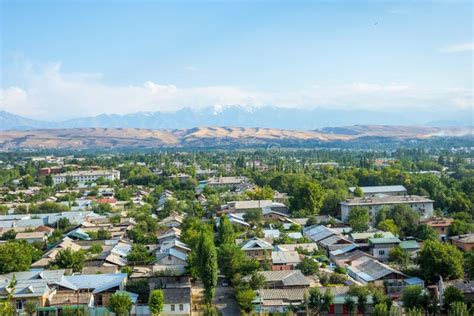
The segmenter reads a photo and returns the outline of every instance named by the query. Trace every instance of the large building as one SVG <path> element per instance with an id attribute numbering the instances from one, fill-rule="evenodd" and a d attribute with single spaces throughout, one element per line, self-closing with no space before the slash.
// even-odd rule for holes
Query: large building
<path id="1" fill-rule="evenodd" d="M 364 195 L 364 196 L 387 195 L 406 195 L 407 193 L 407 189 L 402 185 L 392 185 L 390 186 L 377 186 L 359 187 L 362 191 Z M 349 187 L 349 192 L 354 193 L 357 187 Z"/>
<path id="2" fill-rule="evenodd" d="M 120 171 L 116 170 L 91 170 L 89 171 L 79 171 L 69 172 L 57 174 L 53 176 L 53 181 L 54 185 L 66 182 L 68 178 L 75 182 L 81 183 L 88 182 L 92 182 L 96 181 L 100 178 L 104 178 L 106 180 L 111 180 L 120 179 Z"/>
<path id="3" fill-rule="evenodd" d="M 340 203 L 341 207 L 341 217 L 342 221 L 347 221 L 350 211 L 355 207 L 364 207 L 369 209 L 369 213 L 372 222 L 374 222 L 379 211 L 384 207 L 392 207 L 396 205 L 406 205 L 410 207 L 415 211 L 417 211 L 422 219 L 427 219 L 433 216 L 433 201 L 425 197 L 414 195 L 380 195 L 382 196 L 364 197 L 358 197 L 349 199 Z"/>

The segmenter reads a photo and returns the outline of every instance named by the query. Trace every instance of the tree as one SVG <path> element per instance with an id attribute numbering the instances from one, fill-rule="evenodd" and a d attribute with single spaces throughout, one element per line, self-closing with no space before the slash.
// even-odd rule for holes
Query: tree
<path id="1" fill-rule="evenodd" d="M 291 192 L 290 204 L 290 208 L 292 212 L 303 211 L 307 216 L 314 215 L 318 215 L 323 204 L 325 194 L 324 190 L 320 184 L 310 181 L 305 181 L 301 183 L 296 185 L 294 192 Z"/>
<path id="2" fill-rule="evenodd" d="M 406 316 L 422 316 L 423 314 L 421 309 L 417 308 L 411 308 L 413 309 L 408 309 L 406 313 Z"/>
<path id="3" fill-rule="evenodd" d="M 472 250 L 465 254 L 465 262 L 464 266 L 466 267 L 467 276 L 470 280 L 474 279 L 474 250 Z"/>
<path id="4" fill-rule="evenodd" d="M 37 306 L 36 302 L 32 300 L 28 300 L 25 305 L 25 311 L 27 314 L 31 316 L 36 312 L 36 308 Z"/>
<path id="5" fill-rule="evenodd" d="M 319 288 L 314 287 L 309 289 L 309 293 L 308 304 L 309 308 L 316 314 L 320 314 L 320 312 L 327 311 L 329 310 L 329 306 L 333 303 L 334 297 L 333 293 L 329 290 L 327 289 L 324 294 L 323 292 L 322 294 Z"/>
<path id="6" fill-rule="evenodd" d="M 83 269 L 85 261 L 85 255 L 82 250 L 76 251 L 72 250 L 68 248 L 59 251 L 54 260 L 50 263 L 50 267 L 54 268 L 67 269 L 71 269 L 75 272 L 79 272 Z"/>
<path id="7" fill-rule="evenodd" d="M 455 236 L 469 233 L 474 232 L 474 224 L 469 223 L 459 220 L 455 219 L 451 224 L 448 229 L 448 236 Z"/>
<path id="8" fill-rule="evenodd" d="M 238 302 L 240 309 L 248 313 L 248 312 L 252 311 L 253 307 L 253 303 L 252 303 L 256 295 L 255 291 L 249 288 L 245 288 L 247 289 L 241 289 L 237 290 L 236 294 L 235 294 L 237 302 Z"/>
<path id="9" fill-rule="evenodd" d="M 24 271 L 29 269 L 33 259 L 37 260 L 38 251 L 33 247 L 29 244 L 25 242 L 19 242 L 14 240 L 0 245 L 0 273 L 2 274 L 11 272 Z"/>
<path id="10" fill-rule="evenodd" d="M 226 244 L 234 243 L 235 238 L 234 237 L 235 232 L 233 224 L 230 221 L 226 215 L 221 215 L 218 230 L 218 239 L 221 244 L 228 243 Z"/>
<path id="11" fill-rule="evenodd" d="M 359 207 L 355 207 L 350 210 L 350 212 L 347 221 L 348 223 L 352 228 L 354 232 L 362 232 L 366 231 L 369 227 L 368 225 L 370 220 L 369 211 L 367 208 Z"/>
<path id="12" fill-rule="evenodd" d="M 11 229 L 9 230 L 2 235 L 1 239 L 4 240 L 14 240 L 16 236 L 17 232 L 16 234 L 15 230 Z"/>
<path id="13" fill-rule="evenodd" d="M 416 227 L 419 218 L 419 214 L 408 206 L 406 205 L 395 205 L 394 207 L 388 210 L 386 214 L 387 218 L 393 219 L 400 231 L 400 235 L 405 236 L 412 235 Z"/>
<path id="14" fill-rule="evenodd" d="M 463 302 L 454 302 L 451 306 L 448 312 L 448 316 L 469 316 L 470 314 L 468 310 L 467 305 Z"/>
<path id="15" fill-rule="evenodd" d="M 377 228 L 383 231 L 390 232 L 394 234 L 394 235 L 398 235 L 399 233 L 399 229 L 393 219 L 386 219 L 382 221 L 377 225 Z"/>
<path id="16" fill-rule="evenodd" d="M 436 232 L 432 227 L 425 224 L 422 224 L 417 227 L 414 234 L 418 239 L 425 240 L 436 240 L 439 238 L 437 233 Z"/>
<path id="17" fill-rule="evenodd" d="M 404 308 L 407 310 L 424 307 L 423 306 L 425 298 L 424 291 L 423 287 L 416 285 L 409 285 L 411 286 L 406 286 L 403 290 L 401 299 L 403 303 Z"/>
<path id="18" fill-rule="evenodd" d="M 359 197 L 363 197 L 364 195 L 364 193 L 362 189 L 358 186 L 354 189 L 354 196 Z"/>
<path id="19" fill-rule="evenodd" d="M 109 231 L 103 229 L 99 229 L 97 232 L 97 239 L 100 240 L 107 240 L 111 238 L 111 235 Z"/>
<path id="20" fill-rule="evenodd" d="M 446 309 L 450 306 L 455 302 L 464 302 L 464 295 L 462 291 L 457 288 L 453 286 L 449 286 L 445 289 L 444 294 L 444 305 Z"/>
<path id="21" fill-rule="evenodd" d="M 155 257 L 149 253 L 148 249 L 144 245 L 138 244 L 133 244 L 131 249 L 128 255 L 127 254 L 127 259 L 131 264 L 135 265 L 144 264 L 148 264 L 155 260 Z"/>
<path id="22" fill-rule="evenodd" d="M 344 306 L 345 306 L 349 314 L 349 315 L 353 315 L 355 310 L 356 304 L 356 302 L 350 297 L 346 297 L 344 302 Z"/>
<path id="23" fill-rule="evenodd" d="M 389 309 L 388 309 L 386 304 L 384 303 L 380 303 L 375 305 L 374 310 L 372 315 L 375 316 L 389 316 Z"/>
<path id="24" fill-rule="evenodd" d="M 217 272 L 218 268 L 217 261 L 217 253 L 212 234 L 205 232 L 201 232 L 200 238 L 198 243 L 196 252 L 197 256 L 197 270 L 200 278 L 203 283 L 204 287 L 204 295 L 205 301 L 207 305 L 211 305 L 215 293 L 215 289 L 217 284 L 217 279 L 218 275 Z"/>
<path id="25" fill-rule="evenodd" d="M 162 290 L 153 290 L 150 295 L 150 297 L 148 303 L 150 311 L 151 312 L 153 316 L 157 316 L 163 311 L 164 305 L 164 294 Z"/>
<path id="26" fill-rule="evenodd" d="M 407 267 L 410 261 L 410 256 L 408 252 L 401 248 L 401 247 L 398 246 L 393 248 L 389 251 L 389 260 L 395 262 L 399 264 L 403 267 Z"/>
<path id="27" fill-rule="evenodd" d="M 132 306 L 132 302 L 130 297 L 127 293 L 119 291 L 117 291 L 117 292 L 110 296 L 110 309 L 118 316 L 128 316 L 130 312 Z"/>
<path id="28" fill-rule="evenodd" d="M 297 264 L 296 268 L 300 270 L 305 275 L 312 275 L 319 271 L 319 265 L 316 261 L 309 257 L 307 257 L 305 256 L 301 262 Z"/>
<path id="29" fill-rule="evenodd" d="M 417 262 L 419 264 L 425 280 L 431 282 L 435 282 L 439 280 L 439 275 L 446 279 L 462 278 L 463 274 L 463 266 L 464 262 L 463 253 L 454 246 L 442 243 L 436 240 L 427 240 L 423 245 L 418 255 Z"/>
<path id="30" fill-rule="evenodd" d="M 262 210 L 263 209 L 250 209 L 243 215 L 244 220 L 250 223 L 255 226 L 258 226 L 261 222 L 263 217 Z"/>
<path id="31" fill-rule="evenodd" d="M 261 274 L 255 271 L 254 271 L 251 276 L 249 281 L 249 285 L 251 289 L 256 290 L 262 289 L 265 286 L 266 282 L 266 278 Z"/>

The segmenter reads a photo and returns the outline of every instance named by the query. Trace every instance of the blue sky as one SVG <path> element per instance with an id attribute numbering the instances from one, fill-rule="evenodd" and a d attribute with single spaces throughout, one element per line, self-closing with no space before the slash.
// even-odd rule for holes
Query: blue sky
<path id="1" fill-rule="evenodd" d="M 174 110 L 183 107 L 224 106 L 238 103 L 245 106 L 278 105 L 282 106 L 381 109 L 391 111 L 418 108 L 424 111 L 443 111 L 451 114 L 472 109 L 473 63 L 473 2 L 466 1 L 229 1 L 17 1 L 1 0 L 1 91 L 0 108 L 23 115 L 54 119 L 106 113 L 126 113 L 140 111 Z"/>

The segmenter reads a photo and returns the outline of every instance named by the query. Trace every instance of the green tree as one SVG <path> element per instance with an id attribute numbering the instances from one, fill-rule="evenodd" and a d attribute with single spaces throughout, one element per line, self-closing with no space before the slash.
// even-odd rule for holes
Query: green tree
<path id="1" fill-rule="evenodd" d="M 362 189 L 358 186 L 354 189 L 354 196 L 359 197 L 363 197 L 364 195 L 364 193 Z"/>
<path id="2" fill-rule="evenodd" d="M 410 308 L 412 309 L 408 309 L 406 313 L 406 316 L 422 316 L 423 314 L 421 309 L 417 308 Z"/>
<path id="3" fill-rule="evenodd" d="M 329 310 L 329 306 L 333 303 L 334 299 L 334 297 L 333 293 L 329 290 L 327 289 L 323 294 L 317 287 L 309 288 L 308 306 L 312 311 L 314 313 L 317 315 L 321 313 L 322 312 L 327 311 Z"/>
<path id="4" fill-rule="evenodd" d="M 32 316 L 36 311 L 37 304 L 36 302 L 32 300 L 28 300 L 25 305 L 25 312 L 30 316 Z"/>
<path id="5" fill-rule="evenodd" d="M 50 267 L 53 268 L 67 269 L 71 269 L 75 272 L 79 272 L 83 269 L 85 261 L 85 255 L 82 250 L 74 251 L 68 248 L 69 249 L 64 249 L 59 251 L 54 260 L 50 263 Z"/>
<path id="6" fill-rule="evenodd" d="M 457 301 L 459 302 L 454 302 L 451 306 L 448 312 L 448 316 L 466 316 L 473 315 L 469 313 L 467 305 L 463 302 L 461 302 Z M 471 307 L 471 311 L 472 313 L 472 309 Z"/>
<path id="7" fill-rule="evenodd" d="M 450 306 L 455 302 L 464 302 L 464 295 L 462 291 L 457 288 L 453 286 L 449 286 L 445 289 L 444 294 L 444 305 L 446 309 Z"/>
<path id="8" fill-rule="evenodd" d="M 24 271 L 28 270 L 33 260 L 38 260 L 38 251 L 29 244 L 25 242 L 10 241 L 0 245 L 0 273 L 2 274 L 11 272 Z"/>
<path id="9" fill-rule="evenodd" d="M 130 297 L 127 293 L 119 291 L 110 296 L 110 309 L 118 316 L 129 316 L 132 305 L 132 302 Z"/>
<path id="10" fill-rule="evenodd" d="M 417 227 L 414 234 L 415 236 L 416 237 L 422 240 L 436 240 L 439 238 L 437 233 L 436 232 L 432 227 L 425 224 L 422 224 Z"/>
<path id="11" fill-rule="evenodd" d="M 448 235 L 451 236 L 455 236 L 469 233 L 474 232 L 474 224 L 469 223 L 459 220 L 454 220 L 451 224 L 448 229 Z"/>
<path id="12" fill-rule="evenodd" d="M 401 247 L 398 246 L 393 248 L 389 251 L 389 260 L 397 263 L 403 267 L 407 267 L 410 262 L 410 256 L 408 252 L 401 248 Z"/>
<path id="13" fill-rule="evenodd" d="M 133 244 L 131 249 L 127 257 L 128 262 L 134 265 L 144 264 L 148 264 L 155 260 L 155 257 L 149 253 L 148 249 L 144 245 L 138 244 Z"/>
<path id="14" fill-rule="evenodd" d="M 234 243 L 235 237 L 235 232 L 233 224 L 230 221 L 226 215 L 221 215 L 218 230 L 218 239 L 221 244 L 227 244 Z"/>
<path id="15" fill-rule="evenodd" d="M 254 271 L 251 275 L 249 282 L 249 285 L 251 289 L 256 290 L 262 289 L 265 286 L 266 282 L 266 278 L 261 274 L 256 271 Z"/>
<path id="16" fill-rule="evenodd" d="M 399 229 L 393 219 L 386 219 L 378 223 L 377 228 L 383 231 L 390 232 L 394 234 L 394 235 L 398 235 L 399 233 Z"/>
<path id="17" fill-rule="evenodd" d="M 204 295 L 205 301 L 207 305 L 211 305 L 215 293 L 215 289 L 217 284 L 218 271 L 217 258 L 217 253 L 212 234 L 206 232 L 202 232 L 198 243 L 196 252 L 197 256 L 197 269 L 200 278 L 203 283 L 204 287 Z"/>
<path id="18" fill-rule="evenodd" d="M 349 314 L 349 315 L 353 315 L 356 307 L 356 303 L 353 298 L 349 297 L 346 297 L 344 302 L 344 306 L 345 306 Z"/>
<path id="19" fill-rule="evenodd" d="M 253 303 L 252 303 L 256 295 L 255 291 L 249 288 L 245 288 L 247 289 L 241 289 L 237 290 L 235 295 L 240 309 L 247 313 L 249 313 L 253 308 Z"/>
<path id="20" fill-rule="evenodd" d="M 307 216 L 320 214 L 319 213 L 324 201 L 325 194 L 324 190 L 320 184 L 310 181 L 305 181 L 298 185 L 297 185 L 295 190 L 291 193 L 290 204 L 290 208 L 292 212 L 301 211 L 305 212 Z"/>
<path id="21" fill-rule="evenodd" d="M 17 232 L 16 234 L 15 230 L 11 229 L 9 230 L 2 235 L 1 239 L 4 240 L 14 240 L 16 236 Z"/>
<path id="22" fill-rule="evenodd" d="M 157 316 L 163 311 L 164 305 L 164 294 L 162 290 L 153 290 L 150 295 L 150 297 L 148 303 L 150 311 L 151 312 L 153 316 Z"/>
<path id="23" fill-rule="evenodd" d="M 423 287 L 416 285 L 409 285 L 411 286 L 406 286 L 403 290 L 401 299 L 403 303 L 404 308 L 407 310 L 419 308 L 422 308 L 424 304 L 425 300 L 425 296 Z"/>
<path id="24" fill-rule="evenodd" d="M 296 268 L 300 270 L 305 275 L 312 275 L 319 271 L 319 265 L 316 261 L 309 257 L 307 257 L 305 256 L 301 261 L 301 262 L 296 265 Z"/>
<path id="25" fill-rule="evenodd" d="M 370 220 L 369 211 L 367 208 L 361 207 L 355 207 L 350 210 L 350 212 L 347 221 L 348 223 L 352 228 L 354 232 L 362 232 L 366 231 L 369 227 L 369 224 L 368 226 Z"/>
<path id="26" fill-rule="evenodd" d="M 243 215 L 244 220 L 250 223 L 255 226 L 258 226 L 261 222 L 263 217 L 262 210 L 263 209 L 250 209 Z"/>
<path id="27" fill-rule="evenodd" d="M 464 261 L 463 254 L 454 246 L 442 243 L 436 240 L 427 240 L 423 245 L 418 255 L 417 262 L 420 266 L 423 275 L 425 280 L 431 282 L 435 282 L 439 280 L 439 275 L 446 279 L 462 278 L 463 274 L 463 267 Z"/>
<path id="28" fill-rule="evenodd" d="M 384 303 L 380 303 L 375 305 L 374 310 L 372 315 L 375 316 L 389 316 L 390 314 L 386 304 Z"/>
<path id="29" fill-rule="evenodd" d="M 474 279 L 474 250 L 471 250 L 465 254 L 465 262 L 464 266 L 466 267 L 467 278 L 470 280 Z"/>
<path id="30" fill-rule="evenodd" d="M 103 229 L 99 229 L 97 232 L 97 239 L 100 240 L 107 240 L 111 238 L 111 235 L 109 231 Z"/>

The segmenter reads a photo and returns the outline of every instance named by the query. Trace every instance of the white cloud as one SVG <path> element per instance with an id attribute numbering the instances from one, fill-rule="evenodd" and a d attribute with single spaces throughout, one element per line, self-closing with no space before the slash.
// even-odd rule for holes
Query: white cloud
<path id="1" fill-rule="evenodd" d="M 102 74 L 74 73 L 63 73 L 60 63 L 52 63 L 43 68 L 27 67 L 22 76 L 23 85 L 0 88 L 0 109 L 37 119 L 60 119 L 109 113 L 122 114 L 136 112 L 171 111 L 186 107 L 196 109 L 213 105 L 217 109 L 231 105 L 240 105 L 246 107 L 256 107 L 264 105 L 274 105 L 288 107 L 320 107 L 344 109 L 382 109 L 389 112 L 441 107 L 447 111 L 472 108 L 472 94 L 471 90 L 421 88 L 410 84 L 397 82 L 385 83 L 359 82 L 337 85 L 309 85 L 298 90 L 278 91 L 258 91 L 232 86 L 209 86 L 184 88 L 171 84 L 163 84 L 147 81 L 142 84 L 117 86 L 105 84 L 101 79 Z"/>
<path id="2" fill-rule="evenodd" d="M 474 51 L 474 42 L 467 42 L 465 43 L 460 43 L 447 46 L 440 49 L 440 52 L 445 53 L 453 53 L 466 52 L 470 52 Z"/>

